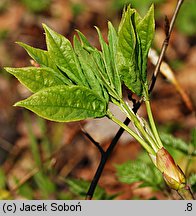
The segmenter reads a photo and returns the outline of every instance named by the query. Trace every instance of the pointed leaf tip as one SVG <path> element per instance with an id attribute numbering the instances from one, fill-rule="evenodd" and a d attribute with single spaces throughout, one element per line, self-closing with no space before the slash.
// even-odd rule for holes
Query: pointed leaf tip
<path id="1" fill-rule="evenodd" d="M 13 106 L 16 107 L 19 106 L 17 107 L 22 107 L 21 103 L 20 102 L 22 101 L 20 101 L 16 102 Z"/>

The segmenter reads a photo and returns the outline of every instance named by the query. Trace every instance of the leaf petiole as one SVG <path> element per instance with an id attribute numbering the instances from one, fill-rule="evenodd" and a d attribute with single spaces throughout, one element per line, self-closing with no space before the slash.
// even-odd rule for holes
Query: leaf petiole
<path id="1" fill-rule="evenodd" d="M 150 125 L 153 133 L 157 142 L 157 146 L 160 148 L 164 147 L 163 146 L 162 142 L 161 141 L 156 127 L 152 113 L 152 112 L 149 100 L 145 100 L 145 103 L 148 116 Z"/>
<path id="2" fill-rule="evenodd" d="M 155 151 L 144 141 L 146 140 L 144 140 L 140 137 L 133 131 L 131 129 L 118 119 L 108 110 L 107 113 L 107 117 L 117 124 L 125 130 L 134 138 L 144 147 L 149 154 L 156 155 Z"/>
<path id="3" fill-rule="evenodd" d="M 143 122 L 140 121 L 138 116 L 133 113 L 133 112 L 127 104 L 123 101 L 121 101 L 121 105 L 123 108 L 122 112 L 123 111 L 124 111 L 128 118 L 132 121 L 134 126 L 135 126 L 137 131 L 141 134 L 144 140 L 146 140 L 146 142 L 150 144 L 150 145 L 156 153 L 158 151 L 159 147 L 157 145 L 157 141 L 156 143 L 154 137 L 150 136 L 153 134 L 145 130 L 145 126 L 146 127 Z"/>

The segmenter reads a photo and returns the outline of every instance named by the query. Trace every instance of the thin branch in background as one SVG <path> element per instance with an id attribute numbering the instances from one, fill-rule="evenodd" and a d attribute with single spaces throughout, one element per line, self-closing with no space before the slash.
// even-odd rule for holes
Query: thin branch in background
<path id="1" fill-rule="evenodd" d="M 97 147 L 101 154 L 102 156 L 105 152 L 101 146 L 97 141 L 95 141 L 93 137 L 92 137 L 80 124 L 81 130 L 86 137 Z"/>
<path id="2" fill-rule="evenodd" d="M 179 12 L 181 6 L 184 0 L 179 0 L 176 7 L 171 21 L 169 25 L 168 24 L 168 20 L 166 17 L 165 21 L 166 20 L 166 37 L 162 45 L 161 51 L 155 68 L 154 72 L 152 76 L 151 81 L 149 88 L 149 93 L 151 93 L 154 87 L 158 74 L 160 70 L 160 67 L 166 51 L 169 43 L 170 38 L 174 25 L 176 19 Z M 169 26 L 169 30 L 168 31 L 168 26 Z"/>
<path id="3" fill-rule="evenodd" d="M 91 200 L 93 196 L 95 190 L 104 168 L 107 161 L 112 152 L 120 138 L 124 131 L 124 129 L 122 128 L 120 128 L 113 139 L 110 145 L 104 154 L 102 155 L 101 160 L 99 164 L 95 174 L 92 180 L 88 191 L 86 195 L 86 199 L 89 200 Z M 169 41 L 174 25 L 176 19 L 181 6 L 183 2 L 183 0 L 179 0 L 175 9 L 171 22 L 169 26 L 169 30 L 168 31 L 165 39 L 162 45 L 161 52 L 154 71 L 153 75 L 151 79 L 151 83 L 149 89 L 149 93 L 151 93 L 154 87 L 156 80 L 157 77 L 160 70 L 160 67 L 165 54 L 166 50 L 168 46 Z M 136 114 L 139 109 L 143 101 L 141 99 L 137 104 L 136 102 L 134 108 L 133 106 L 133 110 Z M 127 125 L 131 122 L 130 121 L 127 117 L 124 122 L 125 125 Z"/>
<path id="4" fill-rule="evenodd" d="M 167 37 L 169 36 L 169 31 L 170 25 L 169 20 L 167 16 L 165 16 L 165 26 L 164 26 L 166 38 Z M 168 40 L 169 40 L 169 39 L 168 38 Z"/>

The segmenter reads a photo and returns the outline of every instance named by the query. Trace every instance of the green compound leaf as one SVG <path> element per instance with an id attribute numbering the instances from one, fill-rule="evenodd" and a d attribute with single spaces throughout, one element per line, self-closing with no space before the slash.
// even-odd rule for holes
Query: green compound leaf
<path id="1" fill-rule="evenodd" d="M 141 18 L 139 14 L 133 9 L 131 9 L 129 5 L 127 9 L 128 10 L 124 11 L 123 16 L 120 24 L 118 33 L 119 37 L 118 42 L 118 53 L 117 64 L 121 79 L 130 90 L 140 96 L 145 95 L 147 83 L 147 65 L 148 53 L 151 46 L 154 34 L 155 25 L 154 20 L 154 9 L 153 5 L 152 5 L 145 17 Z"/>
<path id="2" fill-rule="evenodd" d="M 84 73 L 85 77 L 90 77 L 91 75 L 92 79 L 87 78 L 88 84 L 92 87 L 97 85 L 101 86 L 102 90 L 103 97 L 108 101 L 108 93 L 112 97 L 117 99 L 121 97 L 121 85 L 120 78 L 114 64 L 114 58 L 116 50 L 114 49 L 115 45 L 112 44 L 108 45 L 104 40 L 100 30 L 96 27 L 99 37 L 100 44 L 103 52 L 97 50 L 96 48 L 92 47 L 86 38 L 81 32 L 77 31 L 81 42 L 81 45 L 75 37 L 74 42 L 74 49 L 76 53 Z M 108 41 L 110 40 L 113 44 L 117 39 L 117 35 L 114 28 L 113 28 L 112 24 L 108 24 L 109 26 Z M 88 73 L 86 69 L 87 69 L 88 67 Z M 86 55 L 86 60 L 85 58 Z"/>
<path id="3" fill-rule="evenodd" d="M 99 81 L 98 77 L 96 76 L 96 72 L 97 68 L 92 58 L 92 56 L 89 52 L 84 49 L 79 41 L 75 35 L 74 40 L 74 50 L 77 55 L 78 59 L 79 59 L 80 65 L 82 69 L 83 73 L 85 76 L 88 82 L 88 87 L 93 90 L 98 94 L 101 96 L 103 96 L 103 92 L 101 84 Z"/>
<path id="4" fill-rule="evenodd" d="M 40 66 L 45 67 L 47 67 L 55 69 L 57 69 L 56 65 L 54 63 L 50 57 L 48 51 L 43 50 L 36 48 L 30 46 L 21 42 L 17 42 L 17 44 L 18 44 L 26 50 L 30 57 L 31 56 Z"/>
<path id="5" fill-rule="evenodd" d="M 107 73 L 109 83 L 108 83 L 111 87 L 111 88 L 115 89 L 113 77 L 113 73 L 112 71 L 110 59 L 110 55 L 109 48 L 107 44 L 104 40 L 102 35 L 98 27 L 96 27 L 97 33 L 98 31 L 99 41 L 101 46 L 102 52 L 102 56 L 104 63 L 105 68 Z"/>
<path id="6" fill-rule="evenodd" d="M 163 181 L 161 172 L 151 163 L 150 162 L 148 163 L 142 161 L 138 159 L 139 160 L 133 161 L 128 161 L 125 163 L 121 165 L 117 165 L 117 175 L 120 181 L 129 184 L 131 184 L 135 182 L 139 182 L 141 183 L 140 187 L 152 187 L 152 188 L 160 190 L 160 188 L 162 185 Z"/>
<path id="7" fill-rule="evenodd" d="M 177 138 L 170 134 L 162 132 L 161 134 L 160 132 L 160 137 L 163 143 L 166 147 L 168 146 L 180 151 L 185 154 L 188 154 L 189 147 L 188 144 L 181 139 Z"/>
<path id="8" fill-rule="evenodd" d="M 109 28 L 108 35 L 109 48 L 110 56 L 111 65 L 113 72 L 113 80 L 115 88 L 119 96 L 122 97 L 122 91 L 121 82 L 117 67 L 116 63 L 117 51 L 118 36 L 116 31 L 111 22 L 108 22 L 108 30 Z"/>
<path id="9" fill-rule="evenodd" d="M 99 67 L 98 74 L 99 72 L 100 77 L 105 87 L 108 91 L 111 96 L 117 100 L 122 97 L 121 88 L 121 84 L 119 75 L 117 71 L 116 65 L 114 64 L 115 58 L 114 60 L 114 55 L 116 58 L 116 52 L 115 45 L 111 44 L 114 43 L 116 39 L 117 41 L 117 36 L 114 28 L 112 28 L 111 24 L 108 23 L 109 27 L 108 40 L 110 44 L 109 46 L 104 40 L 99 28 L 96 27 L 97 33 L 98 31 L 99 41 L 101 46 L 102 52 L 98 52 L 94 51 L 93 55 L 95 61 Z"/>
<path id="10" fill-rule="evenodd" d="M 137 40 L 135 31 L 134 26 L 132 22 L 134 22 L 134 18 L 135 10 L 131 9 L 130 5 L 125 12 L 124 10 L 123 16 L 121 22 L 119 26 L 118 35 L 119 36 L 118 41 L 118 45 L 117 64 L 118 70 L 121 77 L 121 79 L 130 90 L 140 96 L 141 95 L 143 90 L 141 81 L 140 72 L 138 68 L 135 53 L 136 46 L 137 44 Z"/>
<path id="11" fill-rule="evenodd" d="M 106 113 L 107 105 L 105 101 L 97 94 L 91 90 L 85 87 L 77 86 L 54 86 L 56 87 L 51 87 L 38 92 L 31 96 L 25 100 L 16 103 L 15 106 L 19 106 L 24 107 L 32 111 L 42 117 L 49 120 L 60 122 L 68 122 L 82 120 L 88 118 L 103 117 Z"/>
<path id="12" fill-rule="evenodd" d="M 57 33 L 45 25 L 43 25 L 46 35 L 46 41 L 49 54 L 57 66 L 61 70 L 75 83 L 82 86 L 88 86 L 87 82 L 83 74 L 78 61 L 71 44 L 69 40 L 63 36 Z"/>
<path id="13" fill-rule="evenodd" d="M 78 30 L 76 30 L 78 34 L 80 40 L 82 44 L 82 47 L 87 51 L 90 53 L 94 51 L 96 49 L 92 46 L 91 45 L 87 39 L 84 35 L 83 33 L 82 33 Z"/>
<path id="14" fill-rule="evenodd" d="M 121 21 L 119 25 L 118 32 L 119 39 L 118 44 L 120 48 L 124 48 L 123 47 L 125 48 L 124 52 L 122 49 L 123 55 L 124 53 L 125 57 L 129 57 L 129 55 L 133 55 L 136 44 L 135 30 L 133 25 L 132 22 L 131 18 L 134 14 L 136 11 L 129 6 L 128 6 L 127 10 L 124 10 L 123 13 Z"/>
<path id="15" fill-rule="evenodd" d="M 24 85 L 31 91 L 33 92 L 37 92 L 42 89 L 54 86 L 61 85 L 65 84 L 61 78 L 61 76 L 58 77 L 56 73 L 51 69 L 47 68 L 39 68 L 31 67 L 27 67 L 25 68 L 5 68 L 7 72 L 11 73 L 13 75 Z"/>
<path id="16" fill-rule="evenodd" d="M 191 154 L 192 156 L 196 156 L 196 150 L 193 142 L 189 143 L 192 145 L 190 145 L 182 140 L 182 139 L 174 137 L 173 135 L 166 133 L 162 132 L 161 134 L 160 132 L 160 137 L 164 145 L 167 147 L 167 146 L 177 150 L 185 154 L 185 155 L 189 155 Z"/>
<path id="17" fill-rule="evenodd" d="M 61 77 L 61 78 L 64 82 L 64 83 L 69 85 L 72 84 L 71 80 L 65 76 L 60 72 L 52 59 L 51 59 L 49 54 L 48 51 L 47 51 L 32 47 L 26 44 L 19 42 L 16 43 L 18 44 L 25 49 L 30 56 L 42 67 L 45 67 L 53 69 L 56 74 L 56 76 Z"/>
<path id="18" fill-rule="evenodd" d="M 147 71 L 146 73 L 147 65 L 148 53 L 150 48 L 152 44 L 152 41 L 154 37 L 155 28 L 154 13 L 154 6 L 152 5 L 149 10 L 145 17 L 138 23 L 137 27 L 137 31 L 140 41 L 141 45 L 140 43 L 142 54 L 142 72 L 141 70 L 142 76 L 142 80 L 145 84 L 147 77 Z"/>

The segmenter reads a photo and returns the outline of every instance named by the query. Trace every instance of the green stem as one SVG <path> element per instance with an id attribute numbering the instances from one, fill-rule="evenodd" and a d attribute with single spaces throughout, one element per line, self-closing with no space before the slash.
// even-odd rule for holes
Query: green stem
<path id="1" fill-rule="evenodd" d="M 138 118 L 132 111 L 126 103 L 123 102 L 125 101 L 122 101 L 120 102 L 123 109 L 121 110 L 124 111 L 127 116 L 133 123 L 140 132 L 144 138 L 151 146 L 154 150 L 156 153 L 159 149 L 156 144 L 156 143 L 153 139 L 149 133 L 147 133 L 141 124 L 141 123 Z"/>
<path id="2" fill-rule="evenodd" d="M 133 137 L 145 148 L 147 152 L 153 155 L 155 155 L 156 154 L 154 150 L 141 138 L 133 131 L 131 129 L 118 119 L 108 110 L 107 116 L 114 122 L 124 129 L 125 130 Z"/>
<path id="3" fill-rule="evenodd" d="M 152 113 L 152 112 L 149 100 L 145 100 L 146 108 L 149 120 L 150 125 L 153 133 L 156 139 L 158 146 L 159 149 L 163 147 L 163 145 L 161 141 L 156 127 Z"/>

